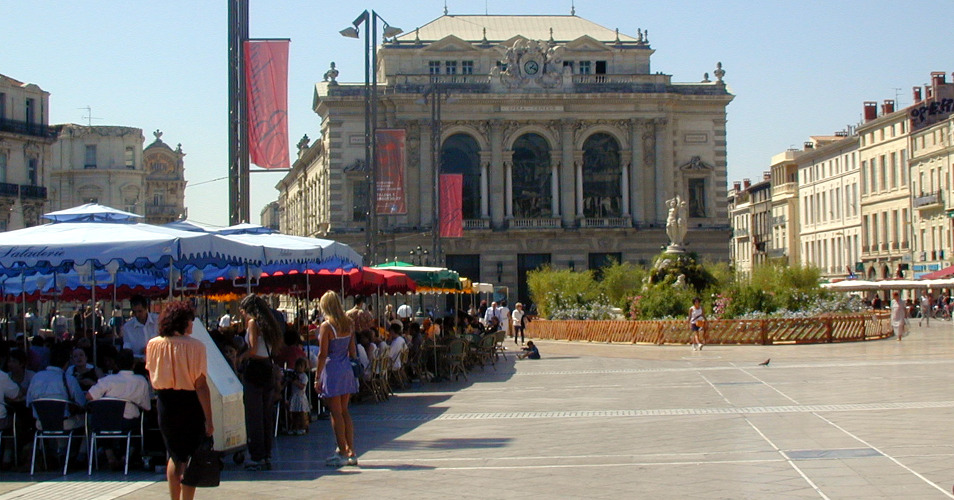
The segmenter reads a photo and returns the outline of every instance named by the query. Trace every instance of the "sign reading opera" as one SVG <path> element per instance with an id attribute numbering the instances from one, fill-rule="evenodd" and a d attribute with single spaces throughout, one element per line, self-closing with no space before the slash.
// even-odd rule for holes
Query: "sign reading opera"
<path id="1" fill-rule="evenodd" d="M 377 49 L 377 128 L 405 130 L 404 176 L 406 213 L 377 217 L 373 263 L 408 259 L 410 250 L 420 245 L 431 250 L 429 263 L 447 266 L 474 280 L 508 285 L 511 302 L 528 300 L 525 273 L 547 263 L 556 268 L 597 269 L 612 260 L 647 262 L 667 244 L 665 201 L 678 195 L 689 202 L 688 248 L 706 258 L 727 260 L 729 231 L 726 201 L 726 107 L 734 96 L 727 91 L 720 63 L 698 83 L 673 83 L 671 75 L 651 71 L 649 34 L 625 35 L 576 16 L 444 16 L 418 29 L 384 41 Z M 328 237 L 365 249 L 369 197 L 369 174 L 365 164 L 363 83 L 337 82 L 339 71 L 361 81 L 362 60 L 340 62 L 316 86 L 313 109 L 321 118 L 321 135 L 312 145 L 303 140 L 294 167 L 279 184 L 282 230 L 294 234 Z M 436 174 L 461 174 L 462 180 L 463 237 L 434 240 Z"/>

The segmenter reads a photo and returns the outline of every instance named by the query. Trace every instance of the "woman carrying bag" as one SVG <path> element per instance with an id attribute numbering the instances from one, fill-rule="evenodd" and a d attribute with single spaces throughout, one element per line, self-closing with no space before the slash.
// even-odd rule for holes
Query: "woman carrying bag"
<path id="1" fill-rule="evenodd" d="M 146 365 L 158 402 L 157 406 L 159 426 L 169 457 L 166 472 L 171 499 L 191 500 L 195 494 L 195 485 L 184 484 L 182 480 L 189 462 L 204 441 L 213 434 L 213 427 L 210 392 L 207 377 L 207 359 L 204 343 L 191 337 L 195 313 L 190 303 L 182 301 L 169 303 L 159 317 L 158 336 L 150 340 L 146 347 Z"/>
<path id="2" fill-rule="evenodd" d="M 251 293 L 240 302 L 240 311 L 246 323 L 246 333 L 245 340 L 248 348 L 241 357 L 247 361 L 243 375 L 246 423 L 250 461 L 246 465 L 246 470 L 254 471 L 271 468 L 271 451 L 274 423 L 272 408 L 274 401 L 275 377 L 275 367 L 271 359 L 271 354 L 279 352 L 283 344 L 281 328 L 264 299 Z"/>

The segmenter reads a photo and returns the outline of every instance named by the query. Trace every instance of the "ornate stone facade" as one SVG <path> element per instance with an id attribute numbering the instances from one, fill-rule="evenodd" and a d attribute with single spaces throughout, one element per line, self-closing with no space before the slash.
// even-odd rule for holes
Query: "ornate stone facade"
<path id="1" fill-rule="evenodd" d="M 464 237 L 442 240 L 439 261 L 476 280 L 508 284 L 512 298 L 526 299 L 525 273 L 542 263 L 579 269 L 601 265 L 608 259 L 647 261 L 665 245 L 666 200 L 679 195 L 689 206 L 687 249 L 713 259 L 727 259 L 729 234 L 726 204 L 726 107 L 732 99 L 717 67 L 717 81 L 673 83 L 670 75 L 651 72 L 648 33 L 630 37 L 574 16 L 443 16 L 412 32 L 386 41 L 378 49 L 378 127 L 406 130 L 405 187 L 407 214 L 379 216 L 376 261 L 407 257 L 409 248 L 431 242 L 435 198 L 432 130 L 432 99 L 441 97 L 439 123 L 439 172 L 463 174 Z M 322 118 L 321 137 L 305 151 L 279 186 L 283 232 L 332 237 L 364 250 L 368 176 L 364 164 L 364 109 L 362 85 L 331 80 L 317 83 L 313 109 Z M 339 62 L 340 75 L 358 75 L 361 61 Z"/>

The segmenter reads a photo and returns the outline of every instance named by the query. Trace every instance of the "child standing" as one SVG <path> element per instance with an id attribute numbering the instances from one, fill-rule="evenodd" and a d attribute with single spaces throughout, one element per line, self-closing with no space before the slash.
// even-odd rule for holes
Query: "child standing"
<path id="1" fill-rule="evenodd" d="M 306 392 L 308 385 L 308 377 L 307 372 L 309 368 L 309 361 L 305 358 L 298 358 L 295 363 L 295 377 L 292 381 L 292 395 L 289 402 L 289 409 L 291 416 L 290 421 L 291 425 L 290 433 L 296 435 L 302 435 L 306 433 L 309 426 L 310 407 Z"/>

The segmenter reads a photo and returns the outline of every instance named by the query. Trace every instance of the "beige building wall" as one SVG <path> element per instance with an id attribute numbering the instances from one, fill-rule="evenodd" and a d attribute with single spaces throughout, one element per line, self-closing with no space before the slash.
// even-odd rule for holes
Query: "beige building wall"
<path id="1" fill-rule="evenodd" d="M 14 230 L 42 223 L 41 215 L 47 211 L 47 200 L 46 175 L 51 163 L 51 146 L 57 133 L 49 126 L 49 94 L 35 84 L 22 82 L 0 74 L 0 215 L 0 230 Z"/>
<path id="2" fill-rule="evenodd" d="M 840 137 L 813 137 L 796 159 L 799 177 L 798 202 L 800 210 L 800 230 L 801 264 L 814 266 L 820 269 L 822 277 L 826 279 L 847 277 L 855 272 L 855 263 L 860 262 L 861 250 L 861 235 L 860 170 L 857 150 L 859 141 L 856 135 Z"/>
<path id="3" fill-rule="evenodd" d="M 50 196 L 49 209 L 55 211 L 93 202 L 136 213 L 142 214 L 145 172 L 142 166 L 142 150 L 144 138 L 140 128 L 113 126 L 86 126 L 74 124 L 56 125 L 58 136 L 53 146 L 52 165 L 49 171 L 48 183 Z"/>
<path id="4" fill-rule="evenodd" d="M 770 168 L 773 181 L 771 197 L 772 201 L 771 216 L 772 238 L 768 256 L 773 259 L 782 259 L 790 265 L 800 263 L 800 242 L 799 195 L 798 166 L 794 159 L 800 152 L 796 150 L 789 150 L 772 157 Z"/>
<path id="5" fill-rule="evenodd" d="M 438 134 L 441 148 L 466 143 L 473 160 L 464 183 L 471 209 L 465 216 L 463 238 L 442 238 L 439 264 L 464 263 L 466 276 L 483 281 L 502 282 L 525 298 L 524 273 L 541 262 L 582 270 L 608 258 L 647 262 L 668 242 L 664 230 L 667 213 L 665 201 L 677 194 L 691 202 L 688 248 L 712 259 L 727 258 L 728 216 L 726 205 L 726 107 L 733 97 L 726 88 L 721 65 L 695 83 L 674 83 L 669 75 L 650 72 L 651 45 L 643 32 L 630 37 L 574 16 L 444 16 L 378 47 L 378 127 L 405 130 L 405 177 L 407 213 L 379 217 L 375 263 L 394 258 L 408 260 L 408 251 L 418 245 L 430 247 L 434 225 L 434 173 L 431 114 L 435 91 L 448 98 L 442 100 Z M 337 82 L 340 70 L 357 79 L 363 61 L 349 61 L 329 70 L 325 81 L 317 83 L 313 109 L 322 118 L 320 138 L 304 149 L 291 171 L 279 184 L 282 230 L 312 236 L 331 236 L 363 250 L 365 246 L 368 172 L 365 165 L 363 85 Z M 590 153 L 596 141 L 614 148 L 618 167 L 600 179 L 616 193 L 603 197 L 593 190 Z M 536 183 L 525 183 L 520 176 L 530 136 L 540 147 Z"/>
<path id="6" fill-rule="evenodd" d="M 153 133 L 155 140 L 143 150 L 143 168 L 146 172 L 141 212 L 146 217 L 145 222 L 152 224 L 163 224 L 187 218 L 188 214 L 185 204 L 184 194 L 187 182 L 184 177 L 184 154 L 180 143 L 174 150 L 161 140 L 162 132 L 157 130 Z"/>
<path id="7" fill-rule="evenodd" d="M 938 112 L 930 116 L 920 116 L 923 109 L 930 113 L 932 103 L 954 100 L 954 83 L 947 83 L 944 73 L 932 73 L 932 85 L 926 89 L 929 95 L 927 101 L 915 103 L 909 110 L 913 130 L 910 136 L 910 185 L 912 200 L 913 259 L 912 266 L 913 276 L 918 277 L 923 274 L 942 269 L 954 263 L 954 240 L 951 227 L 954 220 L 954 202 L 952 198 L 954 186 L 954 115 L 951 104 L 939 109 L 935 107 Z"/>
<path id="8" fill-rule="evenodd" d="M 911 262 L 911 206 L 908 161 L 909 156 L 908 143 L 910 128 L 907 110 L 893 111 L 893 101 L 886 101 L 881 107 L 881 116 L 872 117 L 875 103 L 866 103 L 867 121 L 856 128 L 859 139 L 858 159 L 860 163 L 862 244 L 861 259 L 864 264 L 865 276 L 870 279 L 883 279 L 897 276 L 900 269 Z M 902 275 L 910 278 L 910 271 Z"/>

